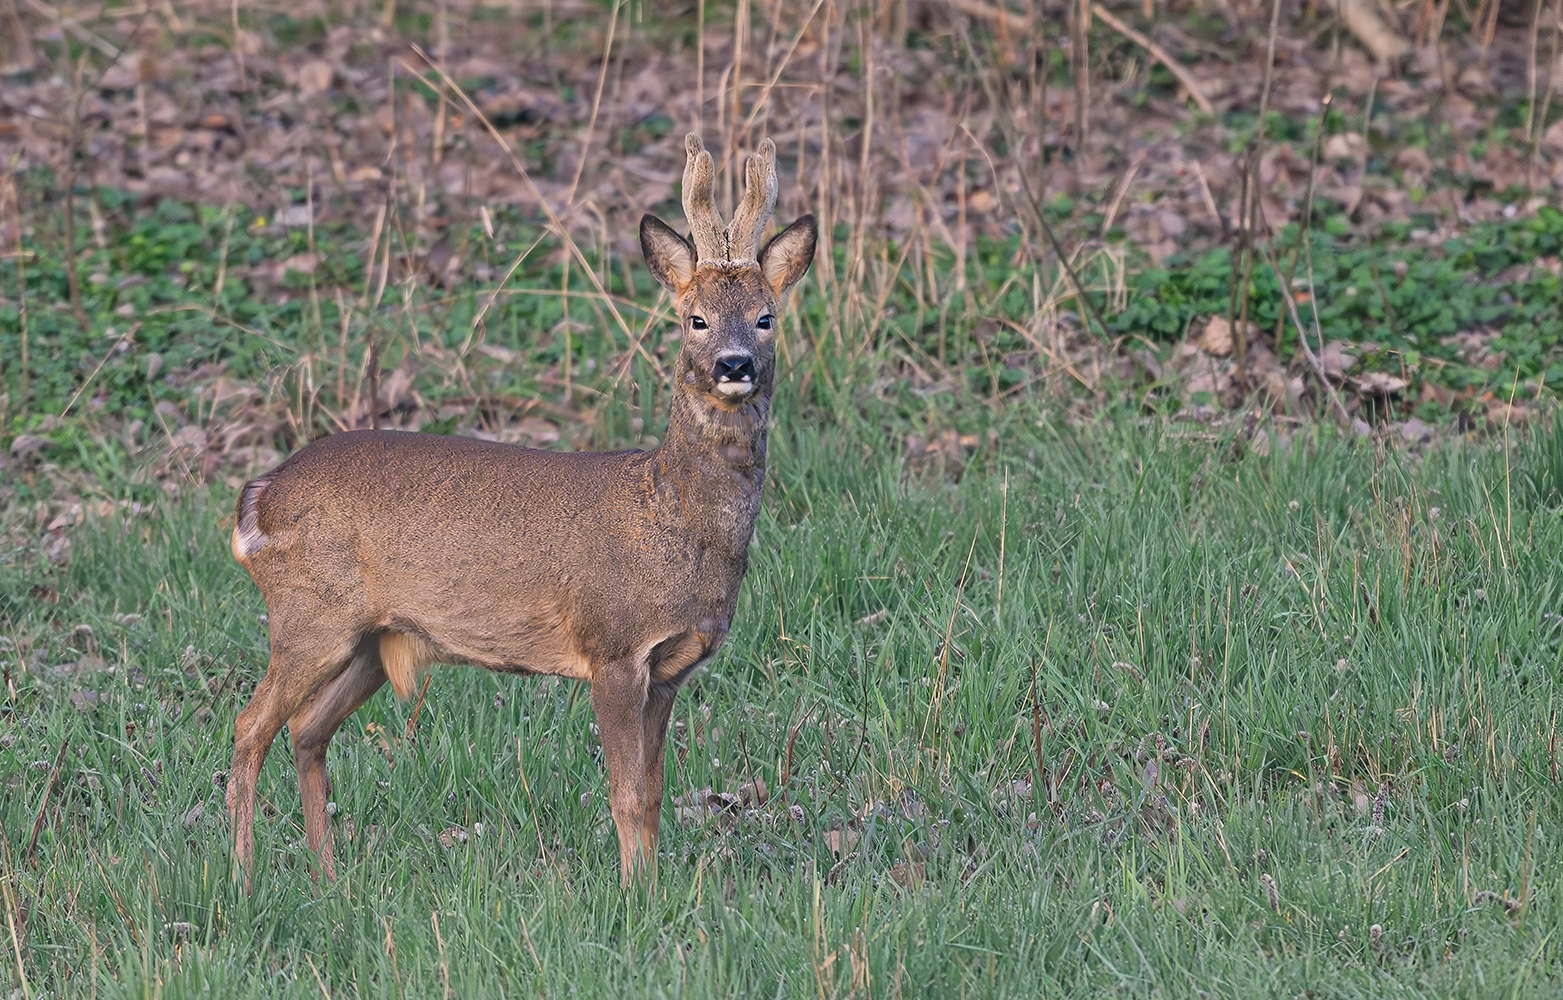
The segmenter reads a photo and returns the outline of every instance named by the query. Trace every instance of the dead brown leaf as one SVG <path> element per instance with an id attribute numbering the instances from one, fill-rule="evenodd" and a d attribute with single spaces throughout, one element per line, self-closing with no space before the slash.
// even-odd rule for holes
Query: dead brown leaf
<path id="1" fill-rule="evenodd" d="M 298 87 L 303 94 L 310 96 L 321 93 L 330 88 L 335 75 L 332 64 L 323 60 L 311 60 L 298 67 L 296 78 Z"/>
<path id="2" fill-rule="evenodd" d="M 827 830 L 824 834 L 824 841 L 829 850 L 838 858 L 842 856 L 844 851 L 850 851 L 858 839 L 858 833 L 849 827 Z"/>
<path id="3" fill-rule="evenodd" d="M 1385 396 L 1397 393 L 1405 389 L 1409 384 L 1408 380 L 1399 376 L 1384 372 L 1368 372 L 1348 380 L 1357 391 L 1364 394 Z"/>
<path id="4" fill-rule="evenodd" d="M 1211 316 L 1199 338 L 1199 346 L 1209 354 L 1220 357 L 1230 354 L 1233 348 L 1233 332 L 1231 323 L 1225 316 Z"/>

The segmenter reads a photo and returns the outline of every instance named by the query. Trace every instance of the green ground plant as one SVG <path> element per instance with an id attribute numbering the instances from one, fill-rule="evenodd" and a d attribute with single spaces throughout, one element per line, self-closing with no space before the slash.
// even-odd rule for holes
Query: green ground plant
<path id="1" fill-rule="evenodd" d="M 1341 238 L 1317 230 L 1312 236 L 1313 298 L 1317 302 L 1319 331 L 1308 330 L 1310 340 L 1369 342 L 1414 370 L 1427 358 L 1430 377 L 1455 389 L 1505 387 L 1515 378 L 1554 387 L 1563 383 L 1563 364 L 1558 354 L 1563 296 L 1559 273 L 1539 263 L 1556 260 L 1563 243 L 1563 212 L 1543 206 L 1534 218 L 1479 226 L 1434 248 L 1406 242 L 1410 226 L 1392 226 L 1383 240 Z M 1182 337 L 1197 318 L 1227 314 L 1233 280 L 1230 250 L 1221 247 L 1197 258 L 1177 258 L 1163 268 L 1142 270 L 1133 277 L 1126 307 L 1114 320 L 1115 329 L 1162 338 Z M 1278 331 L 1282 353 L 1289 358 L 1297 351 L 1295 328 L 1290 326 L 1276 275 L 1260 267 L 1251 282 L 1251 314 L 1261 330 Z M 1490 371 L 1464 364 L 1456 334 L 1473 330 L 1501 331 L 1491 343 L 1505 361 Z M 1308 292 L 1296 226 L 1290 226 L 1278 242 L 1283 259 L 1291 261 L 1292 288 Z"/>

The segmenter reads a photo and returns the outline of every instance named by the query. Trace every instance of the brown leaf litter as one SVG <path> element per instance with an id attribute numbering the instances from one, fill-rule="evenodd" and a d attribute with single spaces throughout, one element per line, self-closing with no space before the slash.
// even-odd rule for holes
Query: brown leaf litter
<path id="1" fill-rule="evenodd" d="M 608 24 L 599 7 L 577 0 L 555 0 L 553 43 L 544 48 L 523 19 L 476 20 L 471 9 L 452 8 L 449 39 L 398 37 L 376 15 L 345 19 L 318 0 L 291 8 L 294 23 L 318 18 L 325 31 L 290 46 L 253 21 L 233 36 L 227 11 L 166 11 L 135 19 L 72 10 L 68 20 L 120 55 L 87 67 L 78 128 L 91 182 L 141 194 L 250 205 L 290 226 L 312 221 L 296 192 L 314 188 L 316 218 L 369 216 L 393 189 L 413 195 L 418 225 L 443 213 L 474 214 L 478 205 L 535 207 L 538 194 L 558 208 L 575 192 L 570 226 L 591 232 L 598 217 L 631 219 L 672 199 L 682 167 L 682 127 L 711 118 L 696 107 L 695 59 L 659 31 L 623 24 L 615 36 L 613 73 L 599 102 L 597 85 Z M 1222 238 L 1241 179 L 1220 114 L 1257 108 L 1265 39 L 1251 28 L 1261 9 L 1240 1 L 1208 12 L 1228 25 L 1221 45 L 1194 38 L 1175 15 L 1156 20 L 1148 38 L 1191 72 L 1219 118 L 1191 124 L 1186 106 L 1159 94 L 1146 101 L 1118 100 L 1113 87 L 1095 87 L 1087 149 L 1069 151 L 1070 168 L 1046 171 L 1044 194 L 1122 191 L 1121 226 L 1153 258 Z M 966 246 L 977 232 L 1001 237 L 1021 200 L 1021 158 L 995 149 L 1002 114 L 976 80 L 938 52 L 902 45 L 888 23 L 877 17 L 867 33 L 874 47 L 879 134 L 864 155 L 844 133 L 823 183 L 872 196 L 866 208 L 887 235 L 901 237 L 930 228 L 950 246 Z M 1528 25 L 1500 23 L 1490 48 L 1446 32 L 1438 57 L 1400 77 L 1383 71 L 1418 33 L 1370 4 L 1348 3 L 1341 14 L 1362 47 L 1346 43 L 1338 60 L 1288 19 L 1278 40 L 1272 108 L 1297 119 L 1317 116 L 1326 79 L 1347 102 L 1375 94 L 1377 106 L 1395 117 L 1442 119 L 1462 150 L 1446 167 L 1457 185 L 1557 184 L 1563 167 L 1563 130 L 1554 124 L 1541 138 L 1539 173 L 1523 151 L 1476 140 L 1492 126 L 1497 107 L 1444 91 L 1446 75 L 1468 93 L 1524 94 Z M 736 139 L 747 146 L 762 129 L 778 138 L 783 157 L 803 156 L 797 181 L 780 192 L 784 216 L 813 206 L 804 178 L 819 161 L 821 58 L 857 34 L 846 14 L 778 10 L 776 23 L 756 17 L 747 59 L 737 60 L 730 26 L 711 26 L 704 40 L 707 99 L 740 77 L 749 111 Z M 22 37 L 8 48 L 10 83 L 0 91 L 0 159 L 20 170 L 63 167 L 73 134 L 74 75 L 45 61 L 60 29 L 45 4 L 18 6 Z M 1364 222 L 1407 218 L 1411 206 L 1400 192 L 1429 183 L 1434 173 L 1414 147 L 1390 155 L 1406 187 L 1386 173 L 1375 187 L 1364 176 L 1369 138 L 1349 132 L 1328 141 L 1319 190 Z M 1271 226 L 1297 218 L 1309 168 L 1307 147 L 1279 140 L 1261 164 L 1262 196 Z M 437 79 L 408 41 L 431 50 L 525 163 L 537 187 L 524 183 L 459 95 L 427 101 L 407 83 Z M 1050 87 L 1030 147 L 1069 148 L 1073 93 Z M 830 60 L 834 120 L 865 120 L 868 100 L 852 60 Z M 991 31 L 996 9 L 979 3 L 973 23 L 938 6 L 918 9 L 919 30 L 934 37 L 964 26 Z M 1462 221 L 1498 217 L 1503 203 L 1479 191 L 1458 208 Z M 1118 35 L 1094 43 L 1134 61 L 1145 54 Z M 617 243 L 632 251 L 633 228 L 618 227 Z M 633 145 L 613 137 L 633 131 Z"/>

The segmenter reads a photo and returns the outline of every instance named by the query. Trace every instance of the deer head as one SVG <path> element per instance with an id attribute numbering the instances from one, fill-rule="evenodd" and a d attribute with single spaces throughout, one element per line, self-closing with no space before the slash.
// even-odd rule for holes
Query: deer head
<path id="1" fill-rule="evenodd" d="M 814 256 L 818 230 L 813 215 L 804 215 L 761 248 L 761 239 L 778 197 L 774 143 L 766 137 L 746 164 L 746 191 L 730 225 L 724 226 L 714 203 L 712 159 L 695 133 L 686 136 L 687 161 L 683 177 L 683 202 L 694 245 L 653 215 L 643 216 L 640 229 L 642 252 L 652 274 L 673 296 L 682 333 L 682 346 L 675 369 L 675 393 L 707 409 L 734 410 L 767 402 L 774 385 L 774 350 L 779 299 L 804 275 Z"/>

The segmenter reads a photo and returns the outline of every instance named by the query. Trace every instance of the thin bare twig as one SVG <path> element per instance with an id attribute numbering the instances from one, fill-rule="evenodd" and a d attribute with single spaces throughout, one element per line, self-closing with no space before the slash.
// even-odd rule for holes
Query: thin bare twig
<path id="1" fill-rule="evenodd" d="M 138 322 L 132 325 L 108 350 L 104 356 L 69 401 L 60 414 L 61 418 L 67 416 L 84 391 L 90 386 L 109 359 L 114 356 L 119 347 L 133 337 L 142 325 Z"/>
<path id="2" fill-rule="evenodd" d="M 1350 415 L 1333 386 L 1329 381 L 1321 360 L 1313 351 L 1308 342 L 1307 335 L 1298 315 L 1293 299 L 1284 285 L 1281 289 L 1281 296 L 1286 305 L 1294 326 L 1298 334 L 1300 345 L 1307 360 L 1315 372 L 1329 399 L 1345 424 L 1350 424 Z M 1265 240 L 1264 247 L 1267 262 L 1275 275 L 1278 285 L 1284 280 L 1269 242 Z M 1321 335 L 1320 350 L 1323 345 Z"/>

